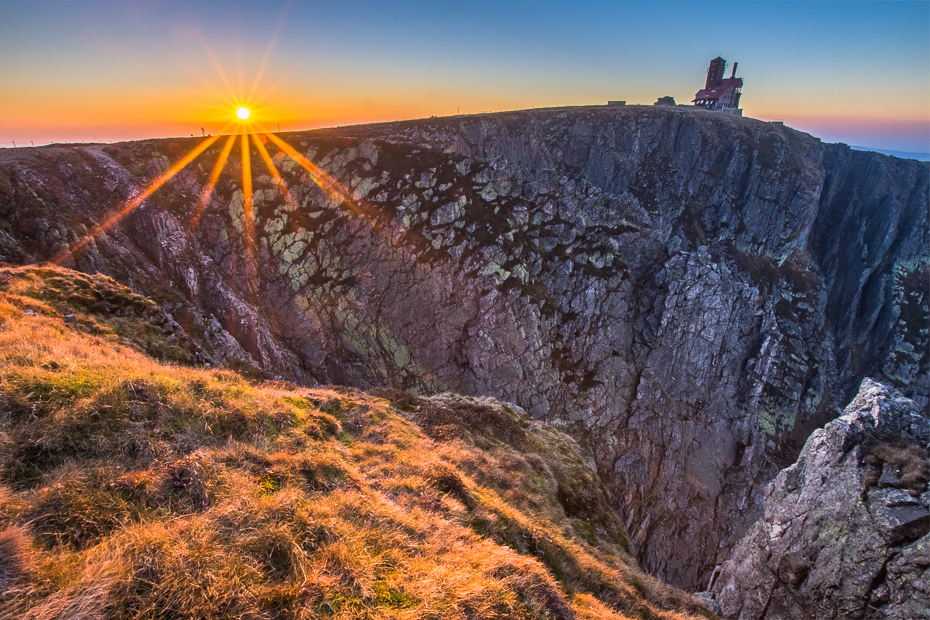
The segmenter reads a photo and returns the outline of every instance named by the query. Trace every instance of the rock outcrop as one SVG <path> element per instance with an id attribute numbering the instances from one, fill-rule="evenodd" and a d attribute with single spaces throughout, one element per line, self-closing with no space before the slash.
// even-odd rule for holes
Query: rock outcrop
<path id="1" fill-rule="evenodd" d="M 576 437 L 589 453 L 633 535 L 643 568 L 677 585 L 698 589 L 760 514 L 763 487 L 795 457 L 811 431 L 837 416 L 865 375 L 880 377 L 924 405 L 928 395 L 928 165 L 851 150 L 775 124 L 690 109 L 628 106 L 545 110 L 427 120 L 281 135 L 320 171 L 311 173 L 269 141 L 267 148 L 287 192 L 252 148 L 253 195 L 246 200 L 238 143 L 207 205 L 199 200 L 222 140 L 116 225 L 105 223 L 151 180 L 198 143 L 184 139 L 2 153 L 0 164 L 0 254 L 18 263 L 61 256 L 83 271 L 101 271 L 159 300 L 193 339 L 202 339 L 206 361 L 229 363 L 304 384 L 385 385 L 427 394 L 449 391 L 510 401 Z"/>
<path id="2" fill-rule="evenodd" d="M 744 620 L 880 618 L 909 619 L 930 618 L 930 505 L 928 446 L 930 442 L 930 420 L 913 402 L 887 386 L 866 379 L 844 415 L 812 434 L 795 464 L 781 471 L 766 492 L 763 517 L 734 549 L 731 558 L 716 574 L 712 590 L 725 618 Z"/>

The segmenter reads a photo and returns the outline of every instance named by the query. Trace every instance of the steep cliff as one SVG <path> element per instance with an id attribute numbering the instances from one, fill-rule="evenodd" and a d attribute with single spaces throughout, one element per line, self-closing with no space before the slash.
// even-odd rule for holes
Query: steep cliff
<path id="1" fill-rule="evenodd" d="M 723 565 L 712 588 L 726 618 L 782 620 L 801 618 L 891 618 L 903 620 L 930 617 L 930 503 L 928 447 L 930 443 L 930 419 L 912 402 L 892 389 L 867 379 L 843 416 L 811 434 L 796 464 L 781 471 L 767 491 L 763 516 L 733 551 L 733 558 Z"/>
<path id="2" fill-rule="evenodd" d="M 87 238 L 145 184 L 196 145 L 194 140 L 150 141 L 107 146 L 59 147 L 3 154 L 0 164 L 1 253 L 18 262 L 60 255 L 83 271 L 102 271 L 158 299 L 194 340 L 203 340 L 206 361 L 228 362 L 301 383 L 330 382 L 365 387 L 384 385 L 430 394 L 446 390 L 505 399 L 572 434 L 590 452 L 615 504 L 626 518 L 645 568 L 677 585 L 699 588 L 761 513 L 762 488 L 794 459 L 811 430 L 838 416 L 864 375 L 881 377 L 924 405 L 928 394 L 928 165 L 830 145 L 780 125 L 683 108 L 558 109 L 427 120 L 281 135 L 323 172 L 314 175 L 270 142 L 266 146 L 288 190 L 285 195 L 253 146 L 251 155 L 252 201 L 242 193 L 242 159 L 235 147 L 210 201 L 202 207 L 197 200 L 221 148 L 221 141 L 106 233 Z"/>

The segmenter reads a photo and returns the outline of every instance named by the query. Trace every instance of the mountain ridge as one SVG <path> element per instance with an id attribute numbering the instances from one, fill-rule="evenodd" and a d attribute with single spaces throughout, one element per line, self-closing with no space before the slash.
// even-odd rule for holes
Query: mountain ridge
<path id="1" fill-rule="evenodd" d="M 303 383 L 383 385 L 429 393 L 450 390 L 511 401 L 575 436 L 593 457 L 648 572 L 697 590 L 761 512 L 762 487 L 795 458 L 810 431 L 838 415 L 867 374 L 885 379 L 919 402 L 927 403 L 927 343 L 927 165 L 828 145 L 781 125 L 687 109 L 599 107 L 530 111 L 402 122 L 281 135 L 346 190 L 344 195 L 328 194 L 286 153 L 273 153 L 296 206 L 290 205 L 254 155 L 256 241 L 250 261 L 235 150 L 207 208 L 195 204 L 210 160 L 185 170 L 116 227 L 74 253 L 74 267 L 111 274 L 170 305 L 174 320 L 205 342 L 203 355 Z M 8 222 L 0 252 L 15 260 L 39 259 L 79 245 L 91 229 L 198 141 L 182 139 L 92 147 L 111 164 L 79 148 L 3 157 L 0 209 Z"/>

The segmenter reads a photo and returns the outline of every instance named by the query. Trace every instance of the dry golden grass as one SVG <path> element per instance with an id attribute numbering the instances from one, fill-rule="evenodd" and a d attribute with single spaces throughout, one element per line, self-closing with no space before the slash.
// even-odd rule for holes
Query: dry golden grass
<path id="1" fill-rule="evenodd" d="M 874 466 L 868 479 L 868 484 L 876 484 L 880 477 L 882 466 L 886 464 L 890 465 L 899 478 L 902 487 L 910 489 L 918 493 L 927 488 L 927 484 L 930 479 L 930 451 L 926 447 L 922 447 L 901 440 L 897 441 L 883 441 L 867 447 L 864 463 Z"/>
<path id="2" fill-rule="evenodd" d="M 495 401 L 444 395 L 426 400 L 387 389 L 368 394 L 345 388 L 302 389 L 285 383 L 252 384 L 233 372 L 167 365 L 144 353 L 173 347 L 149 333 L 143 343 L 115 332 L 110 322 L 113 306 L 149 307 L 110 281 L 56 269 L 0 269 L 0 618 L 240 618 L 244 619 L 365 618 L 674 618 L 709 615 L 688 596 L 642 574 L 627 553 L 626 535 L 573 441 Z M 107 289 L 111 309 L 77 303 L 75 324 L 61 320 L 69 302 L 62 289 L 89 299 Z M 146 321 L 129 313 L 121 318 L 123 327 Z"/>

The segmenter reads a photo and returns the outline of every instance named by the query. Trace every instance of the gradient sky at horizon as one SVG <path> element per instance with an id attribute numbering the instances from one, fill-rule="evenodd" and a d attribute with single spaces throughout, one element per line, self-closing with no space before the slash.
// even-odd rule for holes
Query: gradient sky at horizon
<path id="1" fill-rule="evenodd" d="M 739 63 L 738 75 L 745 79 L 742 105 L 747 116 L 784 122 L 827 141 L 912 152 L 930 152 L 930 1 L 713 0 L 613 2 L 498 1 L 336 1 L 102 0 L 0 0 L 0 147 L 15 141 L 105 141 L 219 132 L 256 81 L 254 106 L 257 120 L 272 129 L 289 130 L 387 120 L 536 107 L 601 104 L 612 98 L 647 104 L 666 94 L 688 103 L 703 84 L 708 60 L 718 55 Z"/>

